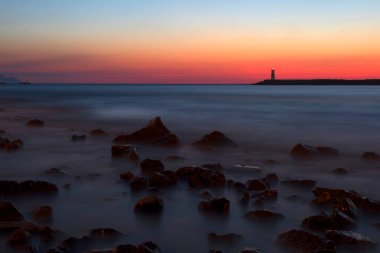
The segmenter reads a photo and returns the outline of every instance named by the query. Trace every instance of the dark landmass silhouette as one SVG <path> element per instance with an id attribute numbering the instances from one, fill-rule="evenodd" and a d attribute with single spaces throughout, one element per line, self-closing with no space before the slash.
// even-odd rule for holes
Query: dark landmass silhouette
<path id="1" fill-rule="evenodd" d="M 14 77 L 8 77 L 0 74 L 0 83 L 11 84 L 19 84 L 21 81 Z"/>
<path id="2" fill-rule="evenodd" d="M 251 85 L 306 85 L 359 85 L 380 85 L 380 79 L 367 79 L 359 80 L 337 79 L 287 79 L 269 80 L 269 79 Z"/>

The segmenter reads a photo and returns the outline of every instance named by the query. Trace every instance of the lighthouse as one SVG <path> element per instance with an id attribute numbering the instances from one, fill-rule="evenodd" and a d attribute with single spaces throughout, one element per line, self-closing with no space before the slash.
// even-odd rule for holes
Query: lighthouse
<path id="1" fill-rule="evenodd" d="M 271 80 L 274 81 L 276 77 L 275 74 L 275 67 L 272 67 L 271 72 Z"/>

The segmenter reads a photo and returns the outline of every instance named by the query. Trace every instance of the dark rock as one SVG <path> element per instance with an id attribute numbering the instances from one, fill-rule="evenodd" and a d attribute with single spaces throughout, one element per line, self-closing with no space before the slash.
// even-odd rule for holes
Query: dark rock
<path id="1" fill-rule="evenodd" d="M 287 185 L 299 188 L 314 188 L 316 186 L 316 182 L 315 180 L 303 179 L 290 179 L 282 181 L 282 183 Z"/>
<path id="2" fill-rule="evenodd" d="M 7 244 L 12 247 L 26 246 L 26 245 L 30 243 L 31 237 L 29 232 L 19 229 L 17 230 L 16 230 L 11 234 L 7 240 Z"/>
<path id="3" fill-rule="evenodd" d="M 139 157 L 138 153 L 137 148 L 131 145 L 113 145 L 111 149 L 112 158 L 125 158 L 131 161 L 139 161 Z"/>
<path id="4" fill-rule="evenodd" d="M 47 242 L 52 240 L 55 234 L 55 231 L 48 226 L 43 226 L 39 228 L 39 230 L 41 241 L 43 241 Z"/>
<path id="5" fill-rule="evenodd" d="M 343 168 L 337 168 L 335 169 L 331 172 L 337 175 L 346 175 L 348 173 L 347 169 Z"/>
<path id="6" fill-rule="evenodd" d="M 376 247 L 376 243 L 367 237 L 356 233 L 351 231 L 335 230 L 330 230 L 326 232 L 326 237 L 331 240 L 335 242 L 337 246 L 347 246 L 360 249 L 372 249 Z"/>
<path id="7" fill-rule="evenodd" d="M 241 193 L 241 192 L 245 192 L 249 189 L 248 188 L 244 183 L 238 182 L 233 182 L 233 184 L 231 186 L 235 191 Z"/>
<path id="8" fill-rule="evenodd" d="M 272 186 L 277 183 L 279 179 L 276 173 L 270 173 L 268 174 L 260 180 L 262 181 L 268 185 L 268 186 Z"/>
<path id="9" fill-rule="evenodd" d="M 45 123 L 41 120 L 37 119 L 34 119 L 29 121 L 26 123 L 27 128 L 28 127 L 44 127 Z"/>
<path id="10" fill-rule="evenodd" d="M 194 171 L 195 167 L 184 167 L 180 168 L 175 172 L 178 178 L 181 179 L 187 179 L 190 175 L 194 173 Z"/>
<path id="11" fill-rule="evenodd" d="M 131 179 L 130 178 L 129 183 L 130 187 L 132 191 L 140 191 L 146 189 L 148 185 L 147 179 L 143 177 L 135 177 Z"/>
<path id="12" fill-rule="evenodd" d="M 249 192 L 243 192 L 240 198 L 239 199 L 239 203 L 243 205 L 247 205 L 249 202 Z"/>
<path id="13" fill-rule="evenodd" d="M 50 169 L 49 169 L 41 173 L 41 175 L 48 176 L 58 177 L 69 176 L 66 172 L 58 168 L 52 168 Z"/>
<path id="14" fill-rule="evenodd" d="M 332 219 L 339 225 L 339 228 L 351 228 L 356 226 L 356 221 L 352 218 L 343 212 L 337 209 L 336 209 L 330 217 Z M 337 229 L 336 227 L 335 229 Z"/>
<path id="15" fill-rule="evenodd" d="M 306 228 L 313 231 L 319 232 L 323 231 L 324 232 L 328 230 L 337 229 L 339 228 L 339 226 L 337 222 L 332 218 L 327 216 L 322 215 L 318 215 L 316 216 L 311 216 L 303 220 L 302 225 Z"/>
<path id="16" fill-rule="evenodd" d="M 201 139 L 193 144 L 196 146 L 202 148 L 216 148 L 237 147 L 238 145 L 227 137 L 222 133 L 218 131 L 215 131 L 211 133 L 206 135 Z"/>
<path id="17" fill-rule="evenodd" d="M 267 160 L 264 162 L 264 163 L 268 165 L 274 165 L 278 164 L 278 161 L 271 159 Z"/>
<path id="18" fill-rule="evenodd" d="M 138 247 L 134 245 L 128 244 L 126 245 L 120 245 L 116 247 L 115 252 L 116 253 L 139 253 L 138 251 Z"/>
<path id="19" fill-rule="evenodd" d="M 93 229 L 89 232 L 89 236 L 92 238 L 94 238 L 100 240 L 105 240 L 116 239 L 121 236 L 123 236 L 124 235 L 120 232 L 111 228 L 96 228 L 98 229 Z"/>
<path id="20" fill-rule="evenodd" d="M 350 198 L 346 198 L 344 199 L 337 199 L 334 201 L 333 208 L 334 210 L 338 210 L 342 212 L 353 219 L 356 219 L 358 216 L 358 209 L 357 207 Z"/>
<path id="21" fill-rule="evenodd" d="M 223 251 L 219 250 L 209 250 L 209 253 L 223 253 Z"/>
<path id="22" fill-rule="evenodd" d="M 161 161 L 159 160 L 144 159 L 140 164 L 141 171 L 146 174 L 152 174 L 155 172 L 162 172 L 166 169 L 165 168 Z"/>
<path id="23" fill-rule="evenodd" d="M 131 143 L 143 143 L 155 145 L 168 146 L 176 146 L 180 145 L 180 142 L 176 135 L 172 133 L 166 128 L 162 122 L 160 117 L 156 117 L 148 122 L 147 126 L 129 135 L 121 135 L 115 138 L 114 141 L 116 143 L 120 143 L 124 144 Z"/>
<path id="24" fill-rule="evenodd" d="M 200 196 L 205 199 L 212 199 L 214 195 L 215 194 L 210 193 L 212 192 L 206 191 L 202 191 L 204 192 L 199 193 Z"/>
<path id="25" fill-rule="evenodd" d="M 8 152 L 16 151 L 22 148 L 23 146 L 23 141 L 19 139 L 11 140 L 7 138 L 4 138 L 0 137 L 0 150 L 4 150 Z"/>
<path id="26" fill-rule="evenodd" d="M 92 238 L 91 238 L 87 236 L 84 236 L 80 238 L 70 237 L 61 242 L 61 247 L 65 249 L 66 249 L 70 252 L 74 251 L 74 252 L 78 251 L 78 249 L 82 250 L 89 247 L 93 241 Z"/>
<path id="27" fill-rule="evenodd" d="M 335 253 L 335 247 L 334 243 L 312 233 L 300 230 L 293 229 L 289 231 L 279 234 L 277 238 L 277 243 L 282 246 L 287 248 L 295 252 L 304 253 L 313 253 L 322 250 L 330 250 Z"/>
<path id="28" fill-rule="evenodd" d="M 311 159 L 315 158 L 319 156 L 338 156 L 339 154 L 338 150 L 328 147 L 315 147 L 307 145 L 299 144 L 298 144 L 291 150 L 291 155 L 297 158 L 307 159 Z"/>
<path id="29" fill-rule="evenodd" d="M 90 133 L 92 136 L 101 137 L 105 137 L 109 136 L 108 133 L 101 129 L 95 129 L 90 132 Z"/>
<path id="30" fill-rule="evenodd" d="M 260 198 L 255 198 L 253 202 L 253 207 L 257 209 L 263 209 L 264 207 L 264 199 Z"/>
<path id="31" fill-rule="evenodd" d="M 136 212 L 147 213 L 160 213 L 163 209 L 164 206 L 163 201 L 161 198 L 154 196 L 148 196 L 139 200 L 135 206 L 135 210 Z"/>
<path id="32" fill-rule="evenodd" d="M 270 189 L 263 191 L 255 195 L 255 197 L 257 197 L 263 199 L 264 201 L 267 200 L 276 200 L 278 197 L 278 191 L 274 189 Z"/>
<path id="33" fill-rule="evenodd" d="M 262 182 L 264 181 L 258 180 L 248 180 L 247 183 L 247 187 L 249 191 L 262 191 L 267 189 L 268 188 L 266 184 L 266 183 Z"/>
<path id="34" fill-rule="evenodd" d="M 42 206 L 38 208 L 33 212 L 33 220 L 36 221 L 42 222 L 43 221 L 48 221 L 52 219 L 53 215 L 53 211 L 52 207 L 48 206 Z"/>
<path id="35" fill-rule="evenodd" d="M 263 209 L 264 210 L 259 210 L 251 211 L 245 214 L 244 217 L 252 221 L 261 222 L 276 222 L 283 219 L 284 217 L 282 214 L 278 213 Z"/>
<path id="36" fill-rule="evenodd" d="M 120 179 L 120 180 L 124 181 L 128 181 L 127 182 L 133 178 L 135 177 L 133 173 L 129 171 L 129 172 L 122 173 L 119 175 Z"/>
<path id="37" fill-rule="evenodd" d="M 23 221 L 24 219 L 23 215 L 20 213 L 12 203 L 3 201 L 0 201 L 0 221 L 3 222 L 14 222 Z"/>
<path id="38" fill-rule="evenodd" d="M 200 202 L 198 206 L 199 209 L 203 211 L 212 213 L 225 214 L 229 213 L 230 203 L 231 202 L 227 199 L 223 197 L 219 198 L 217 198 L 205 201 Z"/>
<path id="39" fill-rule="evenodd" d="M 243 238 L 241 235 L 233 233 L 223 234 L 209 233 L 207 238 L 210 243 L 229 244 L 234 244 L 238 242 Z"/>
<path id="40" fill-rule="evenodd" d="M 252 248 L 245 248 L 241 250 L 240 253 L 259 253 L 261 252 L 256 249 Z"/>
<path id="41" fill-rule="evenodd" d="M 86 136 L 85 134 L 79 135 L 73 134 L 75 135 L 72 135 L 71 140 L 72 142 L 76 142 L 85 141 L 86 140 Z"/>
<path id="42" fill-rule="evenodd" d="M 220 172 L 212 170 L 202 168 L 194 167 L 192 171 L 187 177 L 187 181 L 189 186 L 193 188 L 213 188 L 222 187 L 226 184 L 226 179 L 224 175 Z"/>
<path id="43" fill-rule="evenodd" d="M 166 170 L 162 173 L 171 180 L 172 184 L 173 184 L 177 183 L 178 179 L 177 175 L 174 171 L 168 170 Z"/>
<path id="44" fill-rule="evenodd" d="M 35 194 L 40 193 L 38 194 L 57 193 L 58 189 L 56 185 L 43 181 L 35 181 L 30 180 L 19 183 L 15 181 L 0 181 L 0 194 Z"/>
<path id="45" fill-rule="evenodd" d="M 205 164 L 201 166 L 203 168 L 216 171 L 221 171 L 223 168 L 221 164 Z"/>
<path id="46" fill-rule="evenodd" d="M 151 187 L 164 188 L 172 186 L 175 182 L 172 182 L 172 180 L 164 174 L 162 173 L 156 172 L 149 176 L 148 181 L 148 185 Z"/>
<path id="47" fill-rule="evenodd" d="M 145 242 L 139 245 L 138 248 L 138 253 L 160 253 L 161 251 L 158 245 L 155 243 L 151 241 L 147 242 Z"/>
<path id="48" fill-rule="evenodd" d="M 56 247 L 58 248 L 53 248 L 48 250 L 46 253 L 69 253 L 69 250 L 61 247 Z"/>
<path id="49" fill-rule="evenodd" d="M 170 156 L 166 157 L 166 160 L 169 161 L 181 162 L 186 160 L 187 159 L 181 156 L 173 155 L 174 156 Z"/>
<path id="50" fill-rule="evenodd" d="M 380 160 L 380 155 L 376 154 L 378 153 L 372 152 L 366 152 L 362 155 L 362 159 L 364 160 L 371 161 L 375 161 Z"/>

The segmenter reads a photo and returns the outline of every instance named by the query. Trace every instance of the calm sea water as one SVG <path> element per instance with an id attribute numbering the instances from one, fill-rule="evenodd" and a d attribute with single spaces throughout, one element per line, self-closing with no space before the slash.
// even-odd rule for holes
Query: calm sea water
<path id="1" fill-rule="evenodd" d="M 0 129 L 4 129 L 13 137 L 22 138 L 25 143 L 23 150 L 13 153 L 0 152 L 0 179 L 14 180 L 39 179 L 55 182 L 60 188 L 60 194 L 54 198 L 9 198 L 28 219 L 32 210 L 40 205 L 50 204 L 54 210 L 54 218 L 51 226 L 73 236 L 80 237 L 97 227 L 112 227 L 129 235 L 117 243 L 137 243 L 149 240 L 156 241 L 162 248 L 164 253 L 182 253 L 205 252 L 215 247 L 233 253 L 247 246 L 259 248 L 264 252 L 284 252 L 275 246 L 276 235 L 285 230 L 300 227 L 303 218 L 321 213 L 308 204 L 312 197 L 311 191 L 301 191 L 278 184 L 279 200 L 264 207 L 282 213 L 286 219 L 273 226 L 263 226 L 251 223 L 242 218 L 243 213 L 253 209 L 252 204 L 244 208 L 236 204 L 240 196 L 227 189 L 214 193 L 218 196 L 227 196 L 231 202 L 231 211 L 228 218 L 206 217 L 197 211 L 197 205 L 202 199 L 195 192 L 189 191 L 186 184 L 179 184 L 176 188 L 160 193 L 166 205 L 162 216 L 155 219 L 136 216 L 133 211 L 133 207 L 138 198 L 147 193 L 135 194 L 131 193 L 127 184 L 118 181 L 119 173 L 130 170 L 138 175 L 139 168 L 122 161 L 113 161 L 110 157 L 111 138 L 122 132 L 131 132 L 144 126 L 150 118 L 161 116 L 167 127 L 179 137 L 184 145 L 178 151 L 147 147 L 139 147 L 141 158 L 162 159 L 167 169 L 174 170 L 182 166 L 217 162 L 223 165 L 227 177 L 244 182 L 248 179 L 259 178 L 270 172 L 276 172 L 281 178 L 308 178 L 317 180 L 319 186 L 357 190 L 366 196 L 380 199 L 379 190 L 380 171 L 379 164 L 363 162 L 360 157 L 363 152 L 369 150 L 380 152 L 380 87 L 372 86 L 313 86 L 307 87 L 291 86 L 200 85 L 4 85 L 0 89 L 0 108 L 5 109 L 0 114 Z M 301 162 L 292 160 L 288 154 L 291 148 L 299 142 L 314 145 L 326 145 L 338 148 L 343 155 L 338 159 Z M 222 131 L 241 146 L 237 151 L 225 153 L 197 151 L 188 145 L 215 129 Z M 231 247 L 208 245 L 207 236 L 209 232 L 224 233 L 239 233 L 245 237 L 240 243 Z M 95 128 L 102 128 L 110 133 L 111 137 L 103 139 L 89 138 L 85 143 L 71 143 L 70 138 L 73 133 L 86 133 Z M 362 216 L 356 231 L 370 237 L 379 243 L 378 232 L 371 224 L 380 218 Z M 47 178 L 40 175 L 43 171 L 53 167 L 61 168 L 72 176 L 63 178 Z M 262 168 L 262 174 L 236 172 L 233 164 L 248 163 Z M 42 129 L 27 129 L 24 124 L 32 118 L 41 118 L 47 125 Z M 346 167 L 351 173 L 340 179 L 330 172 L 337 167 Z M 187 158 L 182 164 L 165 161 L 167 155 L 180 155 Z M 277 159 L 280 163 L 274 166 L 265 165 L 265 159 Z M 94 180 L 86 176 L 90 173 L 98 173 L 102 175 Z M 287 197 L 296 193 L 300 200 L 290 201 Z M 42 249 L 59 244 L 61 237 L 50 245 L 44 245 Z M 0 252 L 10 252 L 1 241 Z M 64 190 L 63 185 L 71 183 L 71 190 Z M 0 241 L 5 240 L 6 235 L 0 233 Z M 116 243 L 98 247 L 114 247 Z"/>

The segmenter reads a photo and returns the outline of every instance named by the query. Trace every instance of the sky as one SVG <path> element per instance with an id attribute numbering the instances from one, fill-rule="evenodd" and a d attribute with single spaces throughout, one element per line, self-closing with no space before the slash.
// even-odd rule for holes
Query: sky
<path id="1" fill-rule="evenodd" d="M 218 0 L 22 0 L 0 0 L 0 73 L 30 80 L 34 83 L 228 83 L 236 84 L 251 83 L 270 77 L 270 69 L 275 65 L 278 78 L 345 78 L 349 79 L 380 78 L 380 0 L 374 0 Z"/>

